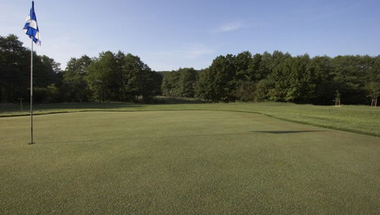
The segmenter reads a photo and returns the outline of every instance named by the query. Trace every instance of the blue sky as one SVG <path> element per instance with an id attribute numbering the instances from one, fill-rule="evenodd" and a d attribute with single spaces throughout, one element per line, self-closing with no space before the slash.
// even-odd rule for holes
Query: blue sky
<path id="1" fill-rule="evenodd" d="M 294 56 L 307 53 L 311 56 L 326 55 L 333 57 L 339 55 L 367 55 L 376 56 L 380 54 L 380 0 L 374 0 L 123 0 L 109 0 L 105 1 L 83 0 L 35 0 L 35 8 L 41 35 L 42 46 L 36 50 L 41 55 L 46 55 L 61 63 L 63 68 L 71 57 L 80 57 L 85 54 L 91 57 L 97 57 L 100 52 L 109 50 L 115 52 L 119 50 L 137 55 L 155 71 L 175 70 L 181 67 L 205 68 L 211 65 L 213 59 L 219 55 L 237 54 L 243 51 L 249 51 L 253 54 L 277 50 L 288 52 Z M 0 35 L 16 34 L 26 47 L 30 47 L 28 37 L 21 31 L 31 6 L 31 1 L 23 0 L 0 0 Z"/>

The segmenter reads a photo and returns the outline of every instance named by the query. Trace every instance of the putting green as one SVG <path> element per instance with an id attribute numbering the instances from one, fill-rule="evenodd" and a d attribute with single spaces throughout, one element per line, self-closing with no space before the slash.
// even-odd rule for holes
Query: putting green
<path id="1" fill-rule="evenodd" d="M 373 214 L 380 213 L 380 138 L 286 122 L 258 114 L 215 111 L 151 111 L 147 112 L 96 112 L 43 115 L 35 117 L 35 145 L 26 145 L 29 140 L 28 117 L 0 118 L 0 214 L 139 214 L 225 214 Z"/>

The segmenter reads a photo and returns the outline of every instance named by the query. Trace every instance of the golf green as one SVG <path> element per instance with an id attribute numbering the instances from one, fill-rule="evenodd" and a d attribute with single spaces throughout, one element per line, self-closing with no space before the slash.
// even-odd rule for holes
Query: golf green
<path id="1" fill-rule="evenodd" d="M 156 111 L 134 112 L 110 112 L 109 111 L 42 115 L 35 117 L 35 145 L 29 145 L 29 117 L 14 117 L 0 118 L 0 214 L 380 214 L 380 138 L 288 122 L 253 113 L 218 111 Z"/>

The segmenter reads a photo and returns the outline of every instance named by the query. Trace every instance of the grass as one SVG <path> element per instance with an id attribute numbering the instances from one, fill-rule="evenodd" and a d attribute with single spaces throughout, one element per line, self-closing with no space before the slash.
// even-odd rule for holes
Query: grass
<path id="1" fill-rule="evenodd" d="M 301 106 L 270 104 L 243 104 L 211 105 L 207 104 L 179 106 L 175 105 L 139 106 L 116 104 L 113 112 L 100 106 L 83 108 L 63 108 L 59 111 L 74 111 L 70 113 L 35 116 L 36 136 L 37 145 L 28 145 L 28 117 L 0 117 L 0 214 L 288 214 L 380 214 L 380 139 L 377 137 L 333 130 L 280 120 L 260 114 L 249 113 L 266 109 L 266 114 L 275 116 L 283 110 L 285 117 L 304 108 L 313 111 L 313 106 Z M 364 107 L 346 107 L 328 110 L 330 112 L 341 111 L 354 112 Z M 327 110 L 315 107 L 314 113 L 307 116 L 317 116 Z M 57 109 L 44 108 L 44 113 L 51 113 Z M 369 113 L 363 110 L 364 117 Z"/>
<path id="2" fill-rule="evenodd" d="M 63 113 L 72 112 L 107 111 L 125 111 L 129 112 L 134 111 L 161 111 L 196 110 L 223 111 L 229 111 L 242 112 L 257 113 L 284 120 L 316 126 L 352 132 L 380 137 L 380 108 L 374 108 L 367 106 L 343 106 L 339 107 L 329 106 L 299 105 L 283 103 L 242 103 L 220 104 L 193 104 L 149 105 L 136 104 L 114 103 L 70 103 L 66 104 L 57 104 L 35 105 L 36 114 Z M 27 112 L 19 113 L 19 105 L 2 105 L 0 108 L 0 117 L 15 116 L 27 116 Z"/>

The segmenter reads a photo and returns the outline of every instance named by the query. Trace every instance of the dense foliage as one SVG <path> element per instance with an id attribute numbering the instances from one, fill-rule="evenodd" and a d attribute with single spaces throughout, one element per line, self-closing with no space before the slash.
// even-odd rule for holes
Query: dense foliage
<path id="1" fill-rule="evenodd" d="M 22 44 L 15 35 L 10 35 L 6 37 L 0 36 L 0 102 L 16 102 L 20 98 L 25 98 L 26 100 L 29 98 L 30 64 L 30 51 L 23 47 Z M 52 59 L 46 56 L 39 56 L 34 53 L 34 97 L 37 102 L 42 102 L 42 100 L 49 102 L 53 102 L 58 99 L 57 90 L 61 85 L 62 78 L 59 64 Z"/>
<path id="2" fill-rule="evenodd" d="M 98 54 L 99 57 L 91 58 L 85 55 L 80 58 L 71 58 L 65 70 L 61 72 L 60 65 L 52 59 L 45 56 L 39 56 L 34 53 L 34 96 L 36 102 L 73 102 L 96 101 L 136 101 L 140 96 L 143 102 L 149 102 L 156 95 L 160 94 L 162 76 L 153 71 L 136 56 L 129 54 L 125 55 L 123 52 L 113 53 L 109 51 Z M 10 35 L 6 37 L 0 37 L 0 102 L 17 102 L 19 97 L 28 100 L 30 75 L 30 51 L 22 46 L 22 44 L 15 35 Z"/>
<path id="3" fill-rule="evenodd" d="M 216 57 L 208 68 L 198 71 L 192 68 L 181 68 L 176 71 L 158 73 L 153 71 L 137 56 L 121 52 L 115 53 L 106 51 L 93 58 L 86 56 L 70 59 L 64 72 L 60 68 L 60 64 L 46 56 L 40 56 L 34 53 L 34 91 L 35 102 L 75 102 L 98 101 L 137 101 L 139 97 L 144 102 L 150 102 L 155 95 L 161 95 L 174 97 L 198 98 L 213 102 L 256 101 L 273 101 L 318 104 L 331 104 L 338 99 L 344 104 L 369 104 L 380 95 L 380 56 L 338 56 L 333 58 L 325 56 L 317 56 L 312 58 L 308 55 L 294 56 L 278 51 L 253 55 L 247 51 L 234 55 L 230 54 Z M 0 102 L 17 102 L 20 97 L 28 100 L 29 89 L 30 51 L 25 48 L 15 35 L 4 37 L 0 36 Z"/>
<path id="4" fill-rule="evenodd" d="M 325 56 L 319 56 L 312 58 L 307 55 L 293 57 L 289 54 L 276 51 L 272 54 L 267 52 L 253 55 L 249 52 L 243 52 L 237 55 L 218 56 L 207 69 L 198 71 L 197 79 L 186 85 L 191 90 L 195 90 L 194 96 L 213 102 L 256 101 L 271 101 L 318 104 L 332 104 L 338 94 L 343 104 L 370 104 L 370 100 L 378 97 L 380 89 L 380 56 L 375 57 L 365 56 L 339 56 L 332 58 Z M 180 79 L 188 69 L 182 69 L 165 74 L 162 89 L 163 94 L 169 96 L 182 96 L 184 86 Z"/>
<path id="5" fill-rule="evenodd" d="M 195 96 L 195 84 L 197 80 L 197 71 L 192 68 L 182 68 L 177 71 L 168 72 L 164 73 L 164 77 L 162 83 L 162 91 L 163 95 L 167 96 L 176 97 L 190 97 L 190 98 Z"/>

